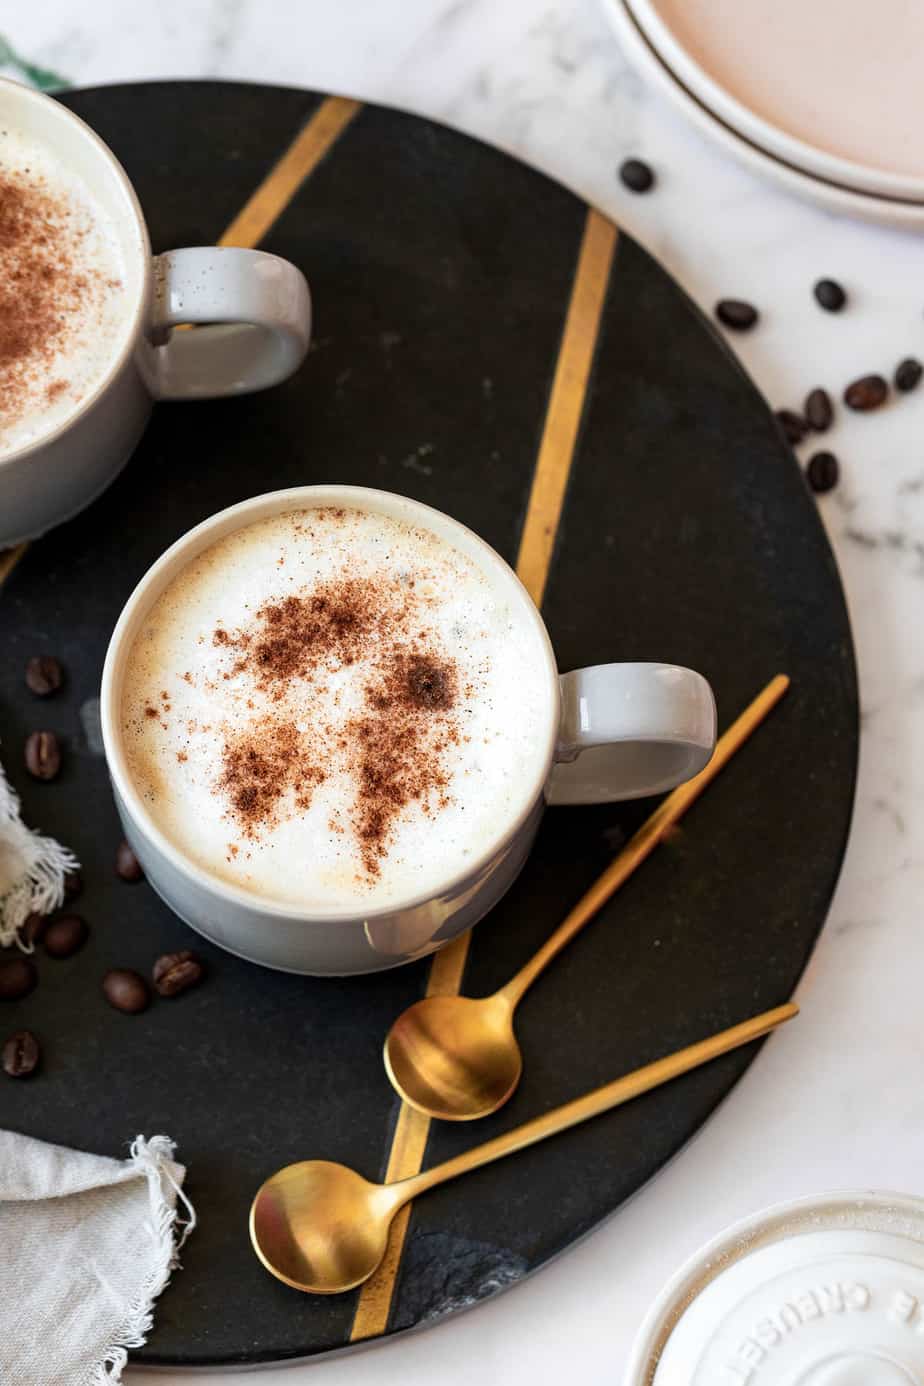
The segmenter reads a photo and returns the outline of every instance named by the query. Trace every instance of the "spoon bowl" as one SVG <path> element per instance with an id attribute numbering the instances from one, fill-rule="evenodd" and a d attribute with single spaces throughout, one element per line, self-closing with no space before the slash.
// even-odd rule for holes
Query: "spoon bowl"
<path id="1" fill-rule="evenodd" d="M 288 1165 L 271 1176 L 256 1193 L 250 1212 L 250 1235 L 255 1252 L 267 1270 L 293 1288 L 320 1294 L 337 1293 L 357 1286 L 372 1274 L 384 1255 L 394 1203 L 385 1186 L 370 1183 L 348 1167 L 328 1161 L 306 1161 Z"/>
<path id="2" fill-rule="evenodd" d="M 389 1079 L 407 1103 L 428 1116 L 451 1120 L 473 1120 L 493 1113 L 507 1101 L 519 1082 L 523 1062 L 513 1028 L 513 1007 L 502 992 L 486 998 L 474 999 L 458 996 L 430 996 L 411 1006 L 396 1021 L 385 1040 L 384 1059 Z"/>
<path id="3" fill-rule="evenodd" d="M 424 1192 L 479 1167 L 516 1152 L 622 1104 L 726 1052 L 759 1038 L 797 1014 L 797 1007 L 790 1002 L 640 1068 L 425 1171 L 391 1183 L 374 1185 L 347 1167 L 322 1160 L 290 1164 L 266 1181 L 257 1193 L 250 1214 L 250 1233 L 254 1248 L 265 1269 L 296 1290 L 326 1294 L 353 1289 L 373 1274 L 385 1255 L 390 1225 L 397 1211 Z"/>

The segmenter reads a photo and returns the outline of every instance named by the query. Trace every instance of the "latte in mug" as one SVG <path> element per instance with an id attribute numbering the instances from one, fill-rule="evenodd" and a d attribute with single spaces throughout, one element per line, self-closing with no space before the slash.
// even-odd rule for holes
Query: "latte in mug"
<path id="1" fill-rule="evenodd" d="M 124 260 L 119 235 L 86 181 L 49 145 L 5 119 L 0 130 L 0 459 L 47 436 L 61 426 L 102 381 L 124 344 L 130 312 Z"/>
<path id="2" fill-rule="evenodd" d="M 358 901 L 371 909 L 427 893 L 477 859 L 516 814 L 542 755 L 549 708 L 540 637 L 471 557 L 428 530 L 371 510 L 325 506 L 276 514 L 228 535 L 190 561 L 152 605 L 128 653 L 121 696 L 121 732 L 130 775 L 154 823 L 184 856 L 215 876 L 260 897 L 312 910 Z"/>

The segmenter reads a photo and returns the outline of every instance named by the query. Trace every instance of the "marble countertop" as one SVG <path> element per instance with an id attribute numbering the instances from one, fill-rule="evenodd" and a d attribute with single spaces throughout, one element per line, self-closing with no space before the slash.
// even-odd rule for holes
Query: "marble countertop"
<path id="1" fill-rule="evenodd" d="M 857 804 L 849 852 L 828 923 L 800 990 L 804 1015 L 769 1045 L 701 1136 L 659 1178 L 577 1249 L 508 1294 L 440 1327 L 386 1345 L 315 1365 L 265 1371 L 265 1382 L 387 1386 L 436 1376 L 443 1386 L 466 1382 L 553 1383 L 577 1365 L 581 1382 L 618 1382 L 639 1321 L 666 1278 L 690 1252 L 734 1219 L 773 1201 L 835 1187 L 874 1187 L 919 1192 L 924 1151 L 924 1027 L 920 1022 L 921 901 L 924 888 L 924 398 L 924 389 L 874 416 L 840 416 L 827 440 L 842 460 L 842 484 L 820 503 L 848 595 L 860 665 L 863 733 Z M 156 6 L 97 0 L 77 9 L 61 0 L 7 11 L 8 72 L 80 84 L 162 77 L 210 75 L 296 84 L 410 108 L 474 133 L 552 174 L 597 204 L 655 253 L 706 310 L 721 296 L 749 297 L 762 308 L 760 328 L 732 343 L 773 406 L 796 405 L 815 384 L 837 390 L 857 374 L 890 371 L 905 354 L 924 356 L 924 258 L 916 235 L 839 220 L 752 178 L 687 127 L 627 66 L 595 0 L 561 0 L 538 7 L 532 0 L 356 0 L 335 7 L 317 0 L 160 0 Z M 659 172 L 656 192 L 635 198 L 621 187 L 615 171 L 629 153 L 647 158 Z M 818 311 L 810 286 L 822 275 L 840 279 L 851 293 L 850 309 L 838 317 Z M 130 1380 L 178 1384 L 183 1374 L 129 1372 Z"/>

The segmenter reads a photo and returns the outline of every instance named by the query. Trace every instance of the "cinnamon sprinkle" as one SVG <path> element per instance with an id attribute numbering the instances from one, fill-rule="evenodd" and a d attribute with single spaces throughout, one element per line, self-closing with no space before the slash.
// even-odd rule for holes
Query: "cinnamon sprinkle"
<path id="1" fill-rule="evenodd" d="M 51 192 L 42 179 L 24 170 L 0 169 L 0 413 L 7 424 L 21 416 L 32 401 L 41 398 L 50 404 L 70 387 L 66 379 L 47 380 L 47 373 L 68 337 L 86 323 L 87 310 L 98 306 L 104 293 L 112 291 L 96 272 L 79 269 L 80 243 L 85 231 L 66 199 Z"/>
<path id="2" fill-rule="evenodd" d="M 256 613 L 258 626 L 255 632 L 240 631 L 233 635 L 219 625 L 212 634 L 214 646 L 233 646 L 241 656 L 228 674 L 249 673 L 259 691 L 274 691 L 281 697 L 291 679 L 310 677 L 319 665 L 350 666 L 366 651 L 371 633 L 385 622 L 393 622 L 400 614 L 392 609 L 394 597 L 367 579 L 344 578 L 322 584 L 306 595 L 290 595 L 261 607 Z"/>
<path id="3" fill-rule="evenodd" d="M 297 806 L 301 811 L 308 808 L 314 788 L 325 778 L 322 768 L 308 762 L 297 727 L 291 722 L 279 722 L 267 717 L 243 734 L 226 743 L 219 787 L 229 795 L 233 815 L 246 836 L 253 837 L 259 830 L 275 823 L 281 800 L 291 792 Z"/>
<path id="4" fill-rule="evenodd" d="M 401 822 L 411 810 L 429 817 L 450 801 L 450 749 L 463 741 L 459 703 L 474 691 L 426 624 L 426 598 L 409 596 L 409 584 L 397 577 L 375 580 L 344 575 L 302 592 L 287 594 L 258 608 L 250 625 L 236 630 L 217 624 L 210 639 L 220 658 L 215 678 L 230 681 L 237 707 L 248 710 L 249 722 L 225 733 L 221 767 L 216 783 L 235 831 L 251 842 L 310 805 L 315 791 L 330 775 L 346 788 L 343 808 L 329 824 L 330 831 L 353 837 L 362 882 L 378 878 Z M 360 664 L 344 717 L 329 725 L 313 713 L 304 691 L 293 695 L 293 683 L 306 681 L 320 700 L 327 692 L 332 675 Z M 208 729 L 188 721 L 189 734 Z"/>
<path id="5" fill-rule="evenodd" d="M 457 675 L 454 663 L 428 651 L 390 649 L 381 660 L 378 679 L 366 691 L 366 713 L 347 724 L 345 752 L 353 763 L 356 786 L 353 825 L 366 873 L 378 876 L 399 815 L 414 801 L 426 815 L 446 804 L 449 780 L 444 761 L 444 752 L 459 740 L 458 728 L 450 715 L 456 699 Z"/>

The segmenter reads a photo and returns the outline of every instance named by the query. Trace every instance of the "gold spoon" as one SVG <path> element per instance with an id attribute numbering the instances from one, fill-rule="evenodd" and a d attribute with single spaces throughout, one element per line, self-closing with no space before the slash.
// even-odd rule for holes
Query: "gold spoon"
<path id="1" fill-rule="evenodd" d="M 384 1062 L 390 1082 L 405 1102 L 428 1116 L 457 1121 L 471 1120 L 491 1114 L 503 1105 L 515 1090 L 521 1076 L 522 1058 L 512 1025 L 515 1009 L 531 984 L 642 862 L 725 765 L 785 693 L 790 679 L 778 674 L 719 739 L 710 762 L 699 775 L 676 789 L 663 801 L 535 955 L 503 988 L 487 998 L 475 999 L 457 995 L 430 996 L 414 1004 L 399 1016 L 385 1039 Z"/>
<path id="2" fill-rule="evenodd" d="M 431 1188 L 558 1133 L 621 1104 L 727 1052 L 762 1036 L 799 1013 L 796 1004 L 787 1003 L 649 1064 L 426 1171 L 393 1183 L 375 1185 L 344 1165 L 322 1160 L 293 1163 L 271 1176 L 258 1191 L 250 1211 L 250 1235 L 255 1252 L 266 1269 L 289 1286 L 309 1293 L 330 1294 L 350 1290 L 369 1278 L 384 1257 L 392 1218 L 404 1204 Z"/>

